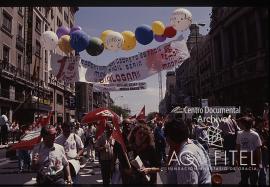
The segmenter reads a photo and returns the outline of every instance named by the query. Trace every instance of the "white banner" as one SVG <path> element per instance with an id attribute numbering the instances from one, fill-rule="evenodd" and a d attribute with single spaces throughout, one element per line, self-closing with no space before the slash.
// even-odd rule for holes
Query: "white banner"
<path id="1" fill-rule="evenodd" d="M 107 92 L 114 91 L 123 91 L 138 90 L 142 90 L 147 88 L 147 86 L 146 82 L 135 82 L 133 83 L 123 83 L 115 84 L 117 83 L 105 84 L 101 84 L 99 83 L 93 84 L 94 92 L 104 92 L 109 91 Z"/>
<path id="2" fill-rule="evenodd" d="M 73 57 L 62 57 L 59 55 L 52 55 L 52 72 L 59 80 L 63 80 L 69 83 L 78 81 L 85 82 L 108 84 L 113 83 L 125 83 L 142 80 L 158 72 L 163 70 L 167 70 L 171 69 L 180 64 L 189 57 L 189 53 L 186 44 L 185 40 L 177 40 L 162 45 L 156 48 L 145 51 L 133 56 L 129 57 L 118 58 L 113 61 L 106 66 L 99 66 L 89 61 L 83 60 L 79 56 Z"/>

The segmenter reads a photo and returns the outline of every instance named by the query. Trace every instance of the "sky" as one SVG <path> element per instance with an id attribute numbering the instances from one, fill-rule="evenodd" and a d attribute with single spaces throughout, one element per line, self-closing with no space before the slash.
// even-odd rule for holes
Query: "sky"
<path id="1" fill-rule="evenodd" d="M 87 33 L 91 37 L 100 37 L 102 32 L 109 29 L 114 31 L 121 32 L 128 30 L 135 33 L 136 28 L 144 24 L 151 26 L 153 21 L 162 21 L 166 26 L 170 25 L 170 17 L 173 11 L 179 7 L 79 7 L 79 11 L 75 15 L 75 24 L 81 26 L 82 30 Z M 110 92 L 111 97 L 115 102 L 116 105 L 123 107 L 128 107 L 131 111 L 131 115 L 138 114 L 145 104 L 145 109 L 146 115 L 151 112 L 158 112 L 159 100 L 159 94 L 158 73 L 152 76 L 139 82 L 147 82 L 147 89 L 135 91 L 122 91 Z M 115 59 L 121 57 L 127 57 L 135 55 L 148 49 L 154 48 L 167 42 L 174 40 L 182 34 L 185 40 L 187 40 L 189 34 L 189 30 L 182 32 L 177 32 L 177 35 L 171 39 L 167 38 L 164 42 L 160 43 L 154 40 L 149 44 L 144 46 L 137 42 L 136 47 L 129 51 L 124 51 L 122 50 L 114 52 L 105 49 L 100 55 L 95 57 L 91 56 L 86 52 L 84 51 L 80 53 L 81 58 L 88 60 L 98 65 L 107 65 Z M 204 35 L 208 34 L 210 19 L 211 7 L 181 7 L 188 9 L 192 14 L 192 19 L 193 23 L 205 23 L 206 25 L 200 29 L 200 33 Z M 163 97 L 165 96 L 166 80 L 166 71 L 162 71 L 162 77 Z"/>

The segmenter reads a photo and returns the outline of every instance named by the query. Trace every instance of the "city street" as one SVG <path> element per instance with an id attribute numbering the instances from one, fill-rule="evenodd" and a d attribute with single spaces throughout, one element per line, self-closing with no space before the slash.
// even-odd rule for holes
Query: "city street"
<path id="1" fill-rule="evenodd" d="M 28 172 L 18 173 L 18 165 L 17 160 L 6 158 L 5 157 L 6 153 L 6 149 L 2 148 L 0 151 L 0 185 L 6 184 L 10 185 L 19 184 L 35 184 L 36 182 L 36 174 L 33 172 Z M 100 168 L 98 162 L 92 162 L 88 161 L 85 167 L 80 170 L 79 183 L 82 184 L 102 184 L 102 180 Z M 240 181 L 240 172 L 238 171 L 233 172 L 231 171 L 218 171 L 214 170 L 214 172 L 216 172 L 220 173 L 223 179 L 223 184 L 238 184 Z M 162 184 L 162 181 L 165 181 L 166 169 L 167 168 L 162 168 L 162 170 L 160 174 L 161 178 L 158 179 L 158 184 Z M 215 149 L 211 147 L 210 152 L 210 158 L 212 163 L 212 167 L 214 164 L 214 157 L 213 159 L 214 154 L 213 154 Z M 222 166 L 224 164 L 220 159 L 217 161 L 218 165 L 218 166 Z M 267 180 L 269 184 L 269 177 Z M 268 172 L 269 174 L 269 169 Z"/>

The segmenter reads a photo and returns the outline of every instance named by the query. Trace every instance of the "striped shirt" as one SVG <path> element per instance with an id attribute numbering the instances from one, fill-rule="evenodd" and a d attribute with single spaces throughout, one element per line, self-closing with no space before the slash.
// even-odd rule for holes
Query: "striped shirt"
<path id="1" fill-rule="evenodd" d="M 105 149 L 99 150 L 99 154 L 100 160 L 112 160 L 113 156 L 113 148 L 115 141 L 112 137 L 108 138 L 105 133 L 99 138 L 98 137 L 96 144 L 95 143 L 96 148 L 100 148 L 105 147 Z"/>

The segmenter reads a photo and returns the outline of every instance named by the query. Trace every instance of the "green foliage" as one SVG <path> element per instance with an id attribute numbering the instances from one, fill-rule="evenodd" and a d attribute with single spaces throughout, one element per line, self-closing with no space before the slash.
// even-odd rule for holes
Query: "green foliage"
<path id="1" fill-rule="evenodd" d="M 110 108 L 110 109 L 120 116 L 121 116 L 122 113 L 123 119 L 127 118 L 130 114 L 130 110 L 128 110 L 116 105 L 112 105 Z"/>

